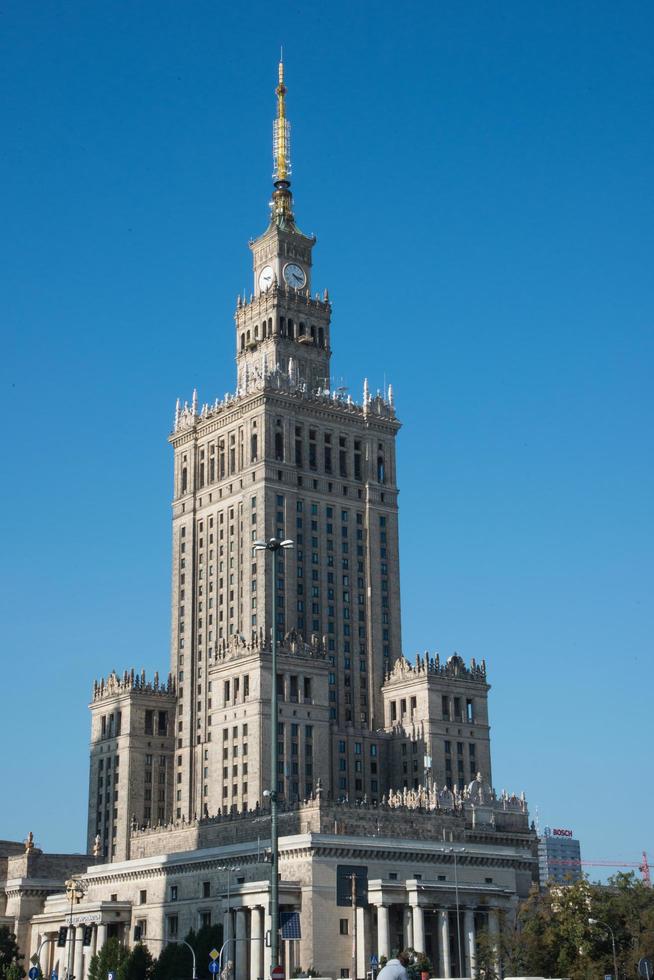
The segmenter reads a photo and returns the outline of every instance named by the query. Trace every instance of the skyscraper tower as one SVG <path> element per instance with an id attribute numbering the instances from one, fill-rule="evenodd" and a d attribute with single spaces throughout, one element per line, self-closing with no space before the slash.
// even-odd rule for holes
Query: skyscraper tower
<path id="1" fill-rule="evenodd" d="M 243 761 L 243 727 L 249 745 L 257 731 L 256 756 L 264 759 L 266 647 L 273 628 L 288 650 L 311 652 L 306 673 L 289 666 L 280 684 L 290 726 L 324 724 L 328 753 L 317 767 L 300 747 L 297 760 L 281 763 L 280 791 L 290 799 L 309 791 L 322 765 L 335 782 L 337 744 L 384 726 L 381 688 L 385 674 L 401 654 L 400 601 L 395 437 L 399 428 L 390 390 L 372 396 L 365 381 L 361 403 L 330 383 L 331 305 L 327 291 L 312 294 L 312 253 L 317 239 L 302 234 L 295 220 L 291 189 L 290 126 L 287 116 L 283 66 L 280 62 L 273 133 L 274 180 L 269 225 L 252 243 L 254 290 L 249 298 L 238 297 L 235 315 L 237 382 L 235 394 L 209 405 L 178 404 L 171 438 L 174 462 L 171 669 L 179 697 L 175 727 L 175 817 L 187 817 L 218 808 L 253 808 L 268 785 L 266 770 Z M 293 538 L 296 547 L 285 554 L 275 583 L 263 555 L 253 553 L 252 541 L 273 536 Z M 277 623 L 271 623 L 272 588 L 277 592 Z"/>

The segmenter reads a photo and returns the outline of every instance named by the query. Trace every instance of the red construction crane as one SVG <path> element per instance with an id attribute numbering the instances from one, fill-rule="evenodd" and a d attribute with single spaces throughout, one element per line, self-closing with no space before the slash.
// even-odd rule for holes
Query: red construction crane
<path id="1" fill-rule="evenodd" d="M 642 851 L 642 862 L 632 862 L 616 860 L 589 860 L 567 859 L 553 859 L 548 861 L 549 865 L 554 865 L 570 867 L 589 866 L 598 866 L 622 868 L 637 868 L 641 873 L 643 882 L 646 887 L 651 888 L 652 886 L 650 872 L 650 868 L 647 857 L 647 853 Z"/>

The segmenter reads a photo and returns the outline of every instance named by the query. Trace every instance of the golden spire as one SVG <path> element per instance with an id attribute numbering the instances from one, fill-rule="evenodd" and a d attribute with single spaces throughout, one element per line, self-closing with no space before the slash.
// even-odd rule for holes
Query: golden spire
<path id="1" fill-rule="evenodd" d="M 273 150 L 274 168 L 273 177 L 276 182 L 288 182 L 291 174 L 290 145 L 290 124 L 286 116 L 285 96 L 287 90 L 284 83 L 284 69 L 283 60 L 280 59 L 278 71 L 278 85 L 276 89 L 277 101 L 277 116 L 273 124 Z"/>

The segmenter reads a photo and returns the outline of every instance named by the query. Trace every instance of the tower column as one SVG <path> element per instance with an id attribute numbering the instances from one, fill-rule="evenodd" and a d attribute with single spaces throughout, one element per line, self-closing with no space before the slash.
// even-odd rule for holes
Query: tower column
<path id="1" fill-rule="evenodd" d="M 356 924 L 357 962 L 357 977 L 365 977 L 369 966 L 370 950 L 369 914 L 367 909 L 362 907 L 357 907 L 356 912 Z"/>
<path id="2" fill-rule="evenodd" d="M 262 926 L 263 910 L 257 906 L 250 908 L 250 980 L 260 980 L 264 977 L 263 968 L 263 933 Z"/>
<path id="3" fill-rule="evenodd" d="M 409 906 L 405 906 L 403 910 L 404 942 L 404 949 L 414 948 L 413 933 L 413 909 Z"/>
<path id="4" fill-rule="evenodd" d="M 248 954 L 247 945 L 247 910 L 244 908 L 237 908 L 235 915 L 235 980 L 247 980 L 247 966 Z"/>
<path id="5" fill-rule="evenodd" d="M 82 980 L 83 974 L 83 948 L 82 944 L 83 940 L 83 931 L 84 927 L 81 925 L 77 925 L 74 929 L 74 954 L 73 961 L 74 965 L 73 970 L 76 980 Z"/>
<path id="6" fill-rule="evenodd" d="M 499 913 L 496 908 L 490 908 L 488 915 L 488 928 L 489 936 L 491 940 L 494 953 L 494 965 L 496 973 L 500 975 L 500 930 Z"/>
<path id="7" fill-rule="evenodd" d="M 383 956 L 388 958 L 390 954 L 389 941 L 389 911 L 388 906 L 382 905 L 377 905 L 377 934 L 378 956 L 381 957 Z"/>
<path id="8" fill-rule="evenodd" d="M 465 953 L 467 976 L 473 977 L 476 976 L 476 947 L 475 932 L 474 909 L 466 908 L 464 915 Z"/>
<path id="9" fill-rule="evenodd" d="M 414 950 L 421 952 L 425 952 L 424 914 L 424 910 L 417 905 L 413 907 L 413 930 Z"/>
<path id="10" fill-rule="evenodd" d="M 451 977 L 450 939 L 449 924 L 449 911 L 446 909 L 440 909 L 438 913 L 439 923 L 439 967 L 440 977 L 448 979 Z"/>

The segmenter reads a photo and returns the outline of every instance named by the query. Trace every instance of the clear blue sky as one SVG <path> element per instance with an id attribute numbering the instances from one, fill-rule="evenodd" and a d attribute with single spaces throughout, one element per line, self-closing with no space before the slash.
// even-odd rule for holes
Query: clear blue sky
<path id="1" fill-rule="evenodd" d="M 284 43 L 292 125 L 296 211 L 301 229 L 317 233 L 314 285 L 331 290 L 336 372 L 359 398 L 364 375 L 374 389 L 392 379 L 403 428 L 399 438 L 404 648 L 408 656 L 425 649 L 487 659 L 491 682 L 495 787 L 525 792 L 541 823 L 574 828 L 587 858 L 637 860 L 652 838 L 652 421 L 654 9 L 649 2 L 366 3 L 66 2 L 7 0 L 0 10 L 2 249 L 1 264 L 2 388 L 5 417 L 2 493 L 2 837 L 23 838 L 30 829 L 49 850 L 83 850 L 87 785 L 88 703 L 93 677 L 127 667 L 168 670 L 171 451 L 166 443 L 177 395 L 210 400 L 235 387 L 233 313 L 237 291 L 251 288 L 249 240 L 266 226 L 272 166 L 270 145 L 277 53 Z"/>

